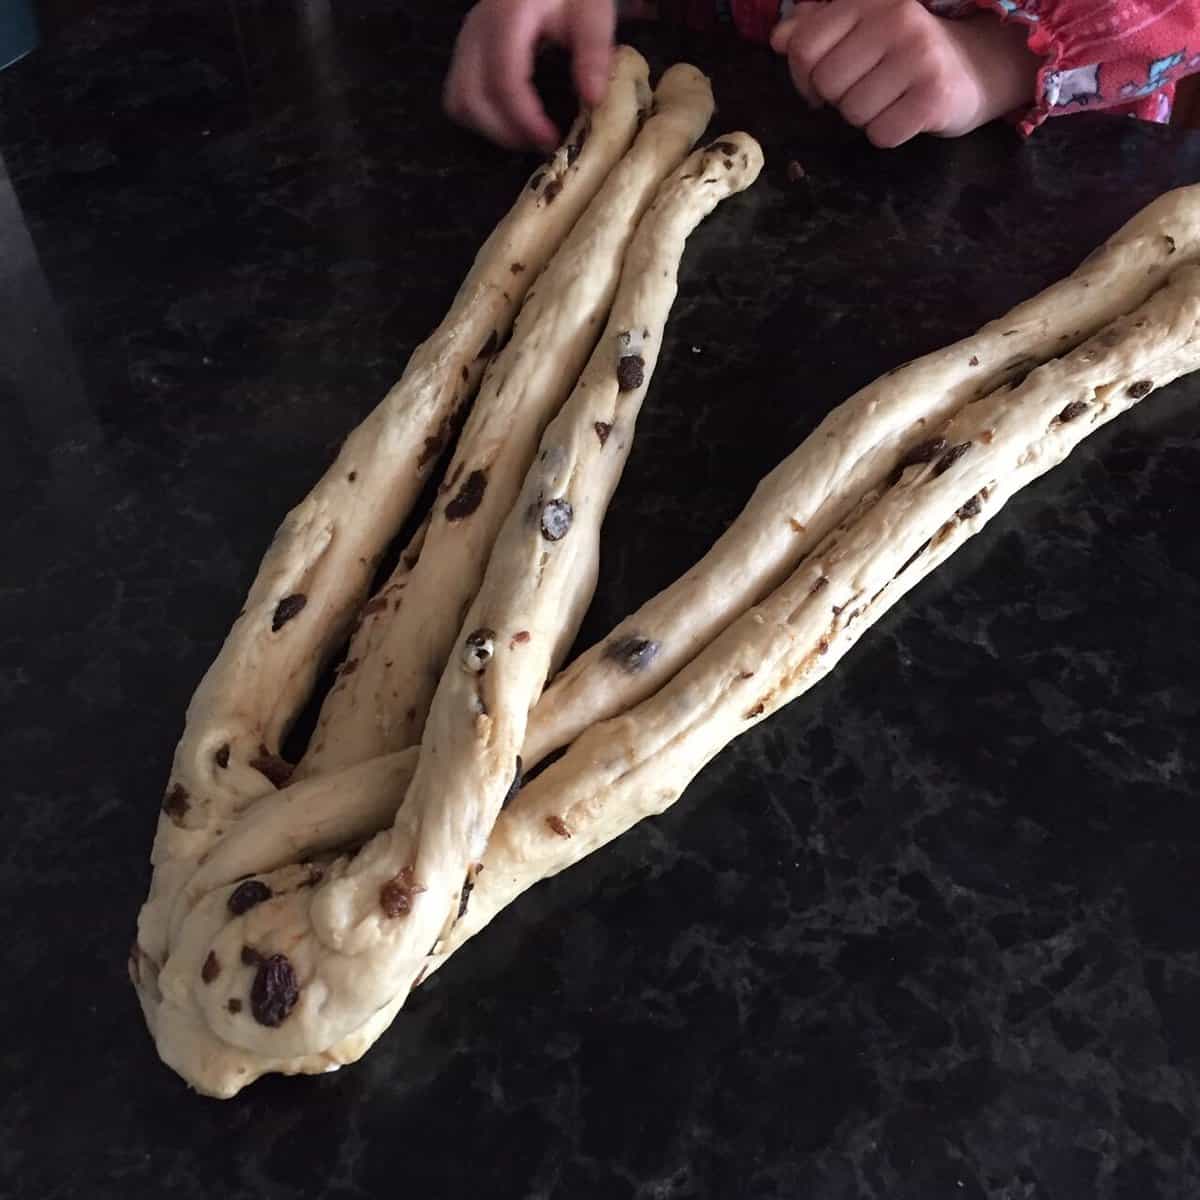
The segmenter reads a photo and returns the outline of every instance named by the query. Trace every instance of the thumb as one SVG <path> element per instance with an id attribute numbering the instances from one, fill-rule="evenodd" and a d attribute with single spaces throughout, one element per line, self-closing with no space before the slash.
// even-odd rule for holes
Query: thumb
<path id="1" fill-rule="evenodd" d="M 786 54 L 796 23 L 795 18 L 789 17 L 776 24 L 769 35 L 769 43 L 772 50 L 777 54 Z"/>
<path id="2" fill-rule="evenodd" d="M 567 38 L 572 57 L 574 76 L 579 94 L 584 103 L 593 106 L 603 100 L 607 87 L 615 28 L 615 5 L 609 0 L 577 0 L 572 9 L 569 19 Z"/>

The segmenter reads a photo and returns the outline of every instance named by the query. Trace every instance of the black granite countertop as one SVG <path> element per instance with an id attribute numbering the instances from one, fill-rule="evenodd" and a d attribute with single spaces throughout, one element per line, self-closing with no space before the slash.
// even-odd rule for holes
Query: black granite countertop
<path id="1" fill-rule="evenodd" d="M 885 618 L 825 683 L 719 757 L 675 809 L 525 897 L 425 987 L 364 1062 L 327 1078 L 264 1081 L 228 1104 L 199 1098 L 157 1061 L 124 971 L 162 787 L 189 695 L 220 643 L 273 529 L 442 314 L 478 244 L 509 204 L 530 166 L 448 126 L 437 102 L 459 6 L 435 3 L 128 0 L 91 5 L 49 4 L 47 47 L 0 77 L 0 478 L 4 532 L 0 605 L 0 747 L 9 823 L 2 854 L 0 1193 L 17 1197 L 552 1197 L 851 1200 L 1149 1200 L 1200 1196 L 1200 805 L 1200 537 L 1200 377 L 1176 384 L 1093 437 Z M 748 128 L 767 149 L 764 177 L 696 233 L 632 460 L 604 533 L 602 578 L 585 634 L 595 637 L 690 564 L 740 508 L 754 483 L 843 398 L 893 364 L 957 338 L 1064 273 L 1155 194 L 1200 177 L 1200 137 L 1106 118 L 1066 118 L 1023 146 L 1004 128 L 879 154 L 834 120 L 802 109 L 765 53 L 641 28 L 630 35 L 658 67 L 686 54 L 715 76 L 721 129 Z"/>

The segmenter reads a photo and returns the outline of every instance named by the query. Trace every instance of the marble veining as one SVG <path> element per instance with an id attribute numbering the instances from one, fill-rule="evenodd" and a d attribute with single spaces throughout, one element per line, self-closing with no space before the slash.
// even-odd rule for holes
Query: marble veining
<path id="1" fill-rule="evenodd" d="M 0 76 L 0 489 L 5 517 L 0 610 L 0 753 L 8 784 L 0 879 L 4 906 L 0 1192 L 17 1197 L 602 1197 L 606 1200 L 1155 1200 L 1199 1195 L 1200 757 L 1200 541 L 1194 533 L 1200 458 L 1200 377 L 1175 384 L 1088 441 L 886 617 L 830 679 L 712 763 L 677 808 L 527 896 L 426 986 L 362 1064 L 319 1080 L 267 1080 L 227 1105 L 196 1098 L 157 1060 L 123 972 L 161 790 L 189 694 L 219 645 L 273 529 L 440 317 L 473 255 L 531 166 L 447 125 L 437 101 L 461 4 L 134 0 L 48 4 L 46 47 Z M 763 179 L 697 231 L 629 469 L 604 531 L 602 580 L 583 636 L 593 638 L 690 564 L 737 512 L 758 478 L 851 391 L 901 361 L 954 339 L 1060 276 L 1156 193 L 1200 178 L 1200 136 L 1098 117 L 1062 120 L 1023 146 L 1003 127 L 881 155 L 833 119 L 797 105 L 777 64 L 748 48 L 642 26 L 629 32 L 658 68 L 685 55 L 714 75 L 721 129 L 746 128 L 768 152 Z M 560 65 L 544 68 L 556 114 L 572 108 Z"/>

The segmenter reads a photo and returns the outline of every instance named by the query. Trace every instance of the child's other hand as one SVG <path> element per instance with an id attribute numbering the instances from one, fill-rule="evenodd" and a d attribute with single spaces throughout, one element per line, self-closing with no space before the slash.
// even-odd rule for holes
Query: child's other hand
<path id="1" fill-rule="evenodd" d="M 615 26 L 614 0 L 482 0 L 469 13 L 459 34 L 444 91 L 445 108 L 451 117 L 506 147 L 533 146 L 550 151 L 560 139 L 532 84 L 534 57 L 539 41 L 547 38 L 569 49 L 576 86 L 585 105 L 599 104 L 606 90 Z"/>
<path id="2" fill-rule="evenodd" d="M 787 58 L 795 88 L 815 107 L 825 101 L 835 106 L 850 124 L 863 128 L 874 145 L 893 148 L 922 132 L 956 137 L 1033 100 L 1040 59 L 1027 49 L 1023 30 L 986 12 L 960 21 L 935 17 L 916 0 L 834 0 L 826 3 L 801 2 L 772 32 L 771 48 Z"/>

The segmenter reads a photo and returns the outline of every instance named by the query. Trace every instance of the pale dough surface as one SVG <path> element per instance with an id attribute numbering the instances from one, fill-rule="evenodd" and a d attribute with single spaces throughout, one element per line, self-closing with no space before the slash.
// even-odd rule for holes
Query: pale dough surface
<path id="1" fill-rule="evenodd" d="M 609 636 L 571 663 L 549 686 L 531 716 L 525 751 L 527 765 L 534 765 L 596 721 L 617 714 L 650 695 L 750 605 L 774 588 L 892 467 L 898 458 L 928 437 L 929 431 L 965 404 L 1033 366 L 1078 344 L 1106 323 L 1137 306 L 1179 265 L 1200 258 L 1200 185 L 1164 194 L 1131 220 L 1073 274 L 962 341 L 907 364 L 874 381 L 828 415 L 811 436 L 762 481 L 741 514 L 697 565 L 623 621 Z M 630 643 L 651 643 L 654 652 L 635 660 L 635 668 L 613 648 Z"/>
<path id="2" fill-rule="evenodd" d="M 485 362 L 507 330 L 530 280 L 538 273 L 632 141 L 649 97 L 647 65 L 637 52 L 622 47 L 616 52 L 607 97 L 593 112 L 581 114 L 562 149 L 536 175 L 481 250 L 441 327 L 414 352 L 401 380 L 347 440 L 332 467 L 303 502 L 288 515 L 265 556 L 242 613 L 190 703 L 184 733 L 176 753 L 152 856 L 155 870 L 129 967 L 153 1033 L 157 1031 L 161 995 L 156 976 L 167 955 L 168 921 L 178 894 L 208 850 L 262 797 L 272 795 L 285 767 L 276 756 L 286 729 L 307 696 L 323 659 L 337 646 L 361 600 L 377 559 L 399 526 L 435 460 L 456 406 L 469 398 Z M 514 278 L 510 263 L 520 260 L 529 268 L 524 278 Z"/>
<path id="3" fill-rule="evenodd" d="M 707 126 L 714 108 L 709 80 L 694 67 L 679 63 L 664 74 L 654 94 L 654 111 L 530 292 L 515 324 L 512 339 L 489 366 L 438 497 L 420 556 L 411 568 L 404 560 L 367 610 L 346 654 L 353 670 L 343 673 L 325 700 L 312 742 L 297 771 L 302 777 L 321 774 L 418 743 L 433 694 L 466 609 L 477 591 L 497 532 L 513 504 L 547 422 L 565 401 L 595 344 L 615 293 L 625 251 L 640 219 L 665 176 L 677 167 Z"/>
<path id="4" fill-rule="evenodd" d="M 227 886 L 205 894 L 179 924 L 160 983 L 164 1012 L 179 1011 L 187 1028 L 185 1046 L 199 1042 L 193 1023 L 197 1015 L 219 1042 L 249 1051 L 271 1070 L 287 1058 L 320 1058 L 326 1047 L 378 1027 L 379 1009 L 398 1007 L 415 977 L 424 971 L 431 943 L 453 924 L 464 882 L 483 852 L 488 832 L 512 781 L 528 708 L 543 685 L 562 626 L 564 603 L 577 589 L 576 561 L 592 547 L 647 385 L 675 288 L 675 274 L 685 235 L 721 198 L 750 185 L 761 167 L 761 154 L 751 139 L 734 134 L 691 158 L 663 187 L 634 238 L 657 248 L 655 262 L 668 267 L 648 280 L 640 270 L 623 276 L 609 324 L 571 398 L 545 434 L 520 496 L 501 532 L 479 593 L 464 623 L 458 647 L 435 696 L 416 772 L 393 826 L 372 839 L 355 857 L 325 864 L 319 882 L 290 865 L 255 876 L 271 888 L 272 898 L 235 917 L 224 905 Z M 268 1027 L 229 1007 L 252 987 L 255 967 L 239 960 L 245 945 L 263 957 L 286 955 L 299 983 L 299 999 L 283 1023 Z M 216 1088 L 203 1059 L 193 1071 L 182 1053 L 173 1064 L 197 1084 L 222 1094 L 246 1081 L 246 1056 Z M 381 891 L 401 876 L 413 886 L 401 919 L 380 910 Z M 639 363 L 637 384 L 629 383 L 627 351 L 635 341 Z M 233 966 L 206 980 L 202 966 L 213 959 Z M 332 780 L 344 792 L 344 780 L 332 775 L 299 786 L 318 790 Z M 599 423 L 623 429 L 617 441 L 598 435 Z"/>
<path id="5" fill-rule="evenodd" d="M 1135 312 L 1120 318 L 1076 350 L 1037 369 L 1016 388 L 1002 387 L 931 430 L 946 446 L 934 459 L 909 467 L 894 486 L 865 497 L 852 520 L 832 532 L 770 596 L 739 618 L 654 696 L 623 715 L 592 726 L 560 758 L 527 785 L 501 815 L 492 832 L 467 912 L 439 950 L 435 967 L 530 885 L 569 866 L 638 822 L 675 802 L 699 770 L 733 739 L 815 685 L 886 610 L 987 522 L 1014 493 L 1063 460 L 1086 435 L 1177 377 L 1200 368 L 1200 267 L 1188 266 Z"/>

